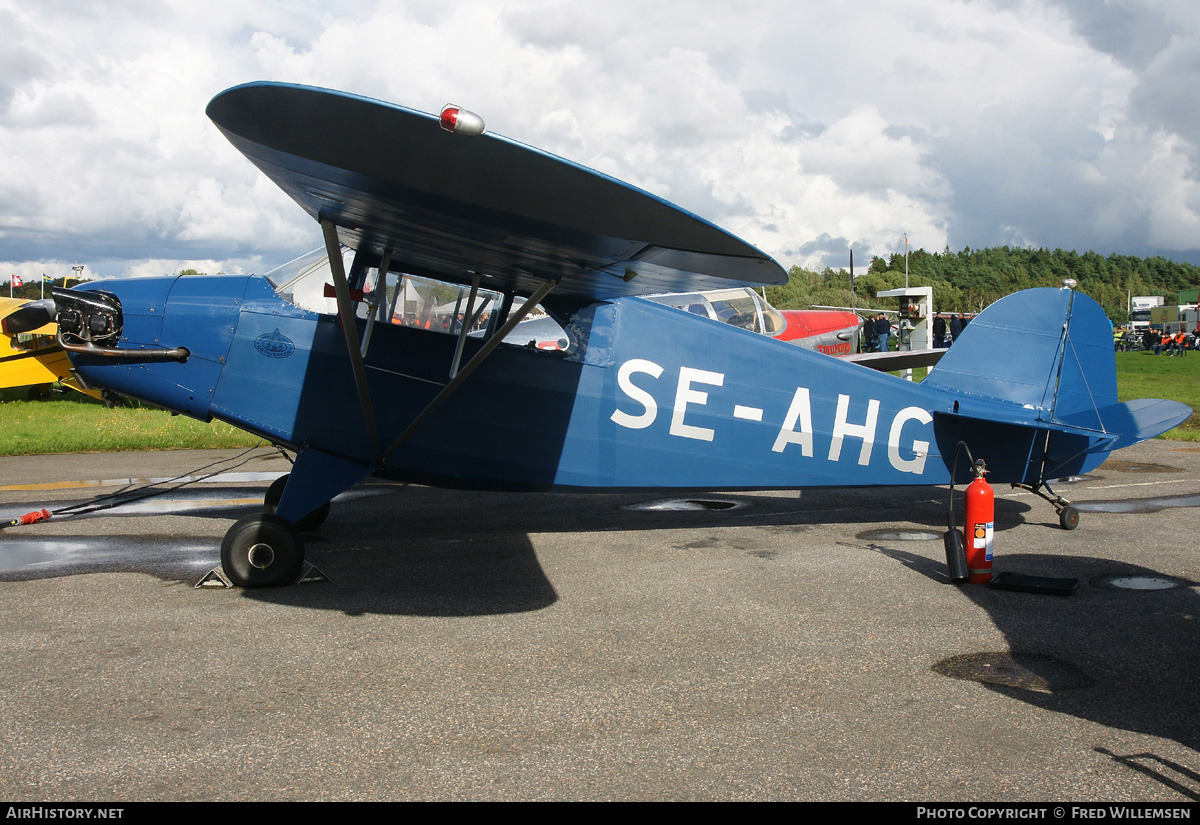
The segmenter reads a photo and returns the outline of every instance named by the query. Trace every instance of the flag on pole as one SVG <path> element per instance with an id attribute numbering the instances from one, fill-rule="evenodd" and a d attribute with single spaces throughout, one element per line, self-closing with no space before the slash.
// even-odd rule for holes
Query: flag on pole
<path id="1" fill-rule="evenodd" d="M 23 287 L 23 279 L 18 274 L 13 274 L 11 277 L 11 287 Z"/>

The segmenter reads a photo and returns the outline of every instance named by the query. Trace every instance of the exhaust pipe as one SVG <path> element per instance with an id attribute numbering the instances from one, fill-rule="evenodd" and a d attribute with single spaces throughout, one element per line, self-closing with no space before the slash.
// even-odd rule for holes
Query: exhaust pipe
<path id="1" fill-rule="evenodd" d="M 122 360 L 186 362 L 191 355 L 186 347 L 166 348 L 122 349 L 117 346 L 123 327 L 123 316 L 119 299 L 111 293 L 97 290 L 68 290 L 54 287 L 51 298 L 31 302 L 10 314 L 2 322 L 3 332 L 10 335 L 32 331 L 52 322 L 57 323 L 56 342 L 68 352 Z"/>

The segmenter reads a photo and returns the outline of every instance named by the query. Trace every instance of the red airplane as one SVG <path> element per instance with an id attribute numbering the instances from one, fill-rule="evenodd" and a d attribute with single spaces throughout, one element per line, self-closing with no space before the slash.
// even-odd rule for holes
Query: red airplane
<path id="1" fill-rule="evenodd" d="M 861 322 L 857 314 L 851 311 L 825 310 L 777 310 L 751 288 L 732 288 L 719 290 L 647 296 L 649 300 L 668 305 L 705 317 L 740 327 L 825 354 L 841 357 L 853 354 Z"/>

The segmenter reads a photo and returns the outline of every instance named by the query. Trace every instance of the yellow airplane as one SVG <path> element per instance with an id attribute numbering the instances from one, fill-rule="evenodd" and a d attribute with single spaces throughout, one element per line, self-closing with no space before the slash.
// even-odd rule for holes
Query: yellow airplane
<path id="1" fill-rule="evenodd" d="M 30 399 L 45 397 L 56 382 L 99 399 L 101 395 L 98 390 L 84 390 L 70 372 L 71 365 L 67 355 L 56 343 L 56 325 L 51 322 L 31 331 L 10 334 L 0 325 L 0 389 L 30 386 Z M 0 321 L 27 303 L 25 299 L 0 297 Z"/>

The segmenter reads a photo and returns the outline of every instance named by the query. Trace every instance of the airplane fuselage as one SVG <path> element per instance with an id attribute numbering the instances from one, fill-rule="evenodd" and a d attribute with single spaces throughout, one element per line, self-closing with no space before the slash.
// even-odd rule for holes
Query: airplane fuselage
<path id="1" fill-rule="evenodd" d="M 377 436 L 374 440 L 361 409 L 339 320 L 299 308 L 280 297 L 264 277 L 225 276 L 128 280 L 88 285 L 118 294 L 124 315 L 121 348 L 188 347 L 187 362 L 113 363 L 85 355 L 72 357 L 85 380 L 205 420 L 218 418 L 294 449 L 314 449 L 364 466 L 385 477 L 464 487 L 528 489 L 750 489 L 947 483 L 953 451 L 961 439 L 987 460 L 995 481 L 1025 481 L 1042 463 L 1048 445 L 1040 429 L 989 423 L 985 429 L 960 406 L 969 400 L 641 299 L 625 298 L 596 303 L 576 313 L 569 325 L 574 341 L 567 353 L 500 346 L 441 408 L 383 462 L 381 455 L 447 382 L 456 339 L 452 335 L 388 324 L 377 325 L 364 359 Z M 1084 454 L 1064 466 L 1062 474 L 1086 471 L 1104 457 Z M 466 357 L 481 344 L 468 338 Z M 1071 436 L 1055 433 L 1060 445 Z"/>

